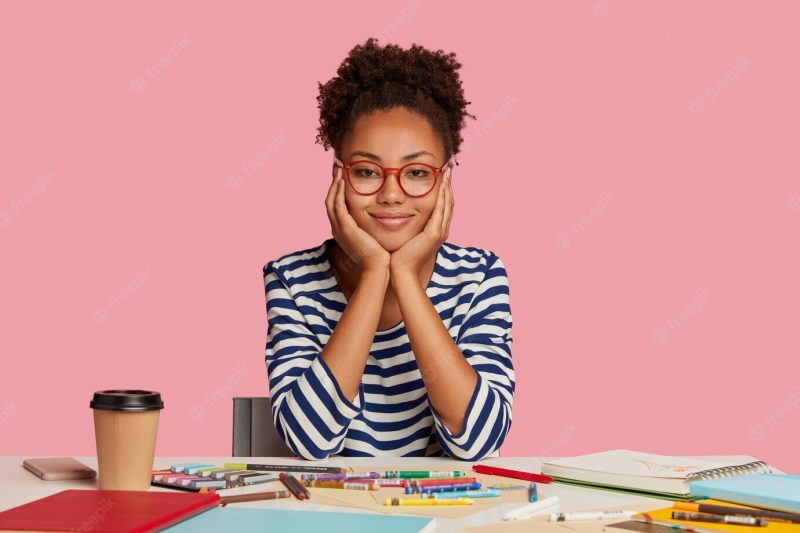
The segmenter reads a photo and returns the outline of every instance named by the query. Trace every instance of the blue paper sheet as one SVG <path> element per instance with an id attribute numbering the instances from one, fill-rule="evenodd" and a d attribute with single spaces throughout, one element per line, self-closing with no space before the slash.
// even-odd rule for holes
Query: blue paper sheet
<path id="1" fill-rule="evenodd" d="M 382 533 L 416 533 L 428 526 L 433 518 L 374 514 L 283 510 L 241 508 L 228 506 L 211 509 L 164 530 L 170 533 L 216 533 L 225 532 L 248 533 L 306 531 L 322 533 L 371 531 Z"/>

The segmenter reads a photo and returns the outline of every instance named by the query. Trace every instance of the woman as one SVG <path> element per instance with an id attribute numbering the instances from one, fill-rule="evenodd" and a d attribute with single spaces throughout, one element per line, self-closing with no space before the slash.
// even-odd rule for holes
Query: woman
<path id="1" fill-rule="evenodd" d="M 334 151 L 333 179 L 325 201 L 333 237 L 318 246 L 282 256 L 264 266 L 268 321 L 266 358 L 275 427 L 291 449 L 305 459 L 323 459 L 335 454 L 347 456 L 449 456 L 470 461 L 497 454 L 510 426 L 515 381 L 511 357 L 511 317 L 507 276 L 502 260 L 491 251 L 446 242 L 454 205 L 452 187 L 453 156 L 458 152 L 467 111 L 454 53 L 432 52 L 416 44 L 406 51 L 393 44 L 380 48 L 373 37 L 352 49 L 334 77 L 319 89 L 320 126 L 317 141 Z"/>

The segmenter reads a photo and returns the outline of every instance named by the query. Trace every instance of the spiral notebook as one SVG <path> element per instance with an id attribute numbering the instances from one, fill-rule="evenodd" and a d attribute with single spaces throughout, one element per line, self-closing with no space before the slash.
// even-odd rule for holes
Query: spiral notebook
<path id="1" fill-rule="evenodd" d="M 638 493 L 670 499 L 691 499 L 690 482 L 754 474 L 772 473 L 774 471 L 764 462 L 753 459 L 742 462 L 724 462 L 675 456 L 666 456 L 620 449 L 607 451 L 575 457 L 552 460 L 543 463 L 542 473 L 552 477 L 559 481 L 604 489 Z"/>

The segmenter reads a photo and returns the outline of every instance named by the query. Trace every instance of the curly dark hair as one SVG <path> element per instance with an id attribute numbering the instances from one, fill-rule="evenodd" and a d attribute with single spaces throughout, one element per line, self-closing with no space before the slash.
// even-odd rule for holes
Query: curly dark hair
<path id="1" fill-rule="evenodd" d="M 319 83 L 318 106 L 320 110 L 320 123 L 316 143 L 323 145 L 326 151 L 331 147 L 339 155 L 343 140 L 360 117 L 373 111 L 402 106 L 425 117 L 443 141 L 446 159 L 458 153 L 463 139 L 460 133 L 465 124 L 465 117 L 477 118 L 466 111 L 467 103 L 457 70 L 462 66 L 455 58 L 455 53 L 446 53 L 442 50 L 432 51 L 414 43 L 407 51 L 396 45 L 378 46 L 376 38 L 370 37 L 366 42 L 355 46 L 337 69 L 337 75 L 324 84 Z"/>

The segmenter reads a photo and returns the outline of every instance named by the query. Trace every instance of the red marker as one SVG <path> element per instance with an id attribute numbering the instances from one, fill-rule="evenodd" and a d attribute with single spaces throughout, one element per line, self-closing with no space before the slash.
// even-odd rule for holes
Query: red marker
<path id="1" fill-rule="evenodd" d="M 459 477 L 457 478 L 439 478 L 425 479 L 407 480 L 406 487 L 411 486 L 431 486 L 455 484 L 474 483 L 478 481 L 476 477 Z"/>
<path id="2" fill-rule="evenodd" d="M 483 474 L 494 475 L 524 480 L 541 483 L 550 483 L 556 481 L 551 477 L 539 474 L 518 471 L 502 468 L 483 465 L 474 465 L 472 468 L 475 472 Z"/>

